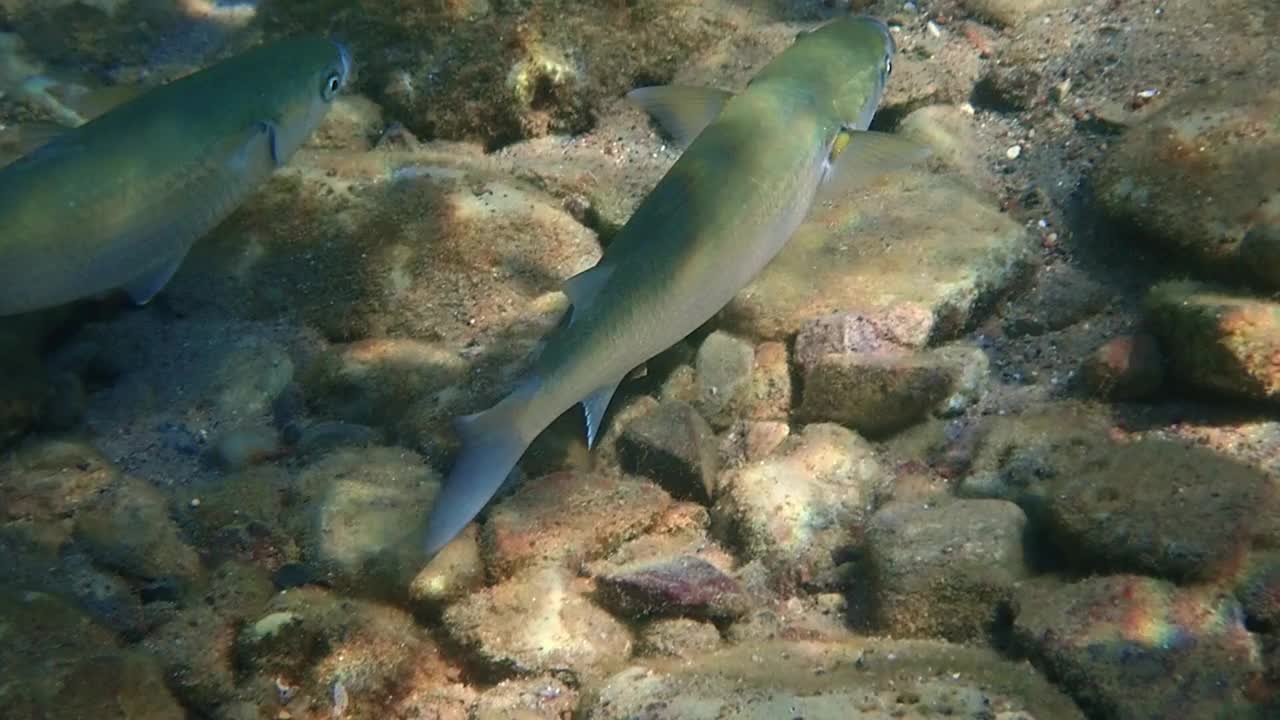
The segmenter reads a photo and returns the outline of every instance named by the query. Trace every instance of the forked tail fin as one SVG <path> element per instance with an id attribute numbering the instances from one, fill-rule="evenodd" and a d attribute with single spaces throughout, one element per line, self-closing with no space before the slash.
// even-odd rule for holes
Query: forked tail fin
<path id="1" fill-rule="evenodd" d="M 425 547 L 428 556 L 433 556 L 457 535 L 472 521 L 499 490 L 531 441 L 522 434 L 516 421 L 517 415 L 524 406 L 526 397 L 536 388 L 536 381 L 529 381 L 495 406 L 479 413 L 458 418 L 454 425 L 463 445 L 449 475 L 435 499 L 427 523 Z"/>

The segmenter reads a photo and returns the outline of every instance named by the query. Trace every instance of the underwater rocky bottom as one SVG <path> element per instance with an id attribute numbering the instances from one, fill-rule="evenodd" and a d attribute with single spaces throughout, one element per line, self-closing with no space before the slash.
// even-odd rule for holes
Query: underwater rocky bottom
<path id="1" fill-rule="evenodd" d="M 1275 303 L 1277 240 L 1270 167 L 1280 167 L 1276 84 L 1229 74 L 1231 63 L 1265 68 L 1245 21 L 1221 79 L 1117 111 L 1170 43 L 1199 48 L 1203 3 L 1167 2 L 1159 30 L 1121 35 L 1103 10 L 1077 2 L 1007 4 L 986 0 L 948 24 L 939 11 L 893 9 L 902 56 L 886 106 L 896 130 L 932 144 L 937 161 L 897 173 L 810 218 L 775 262 L 710 323 L 621 385 L 596 449 L 585 451 L 580 412 L 567 412 L 526 454 L 515 482 L 467 531 L 429 562 L 421 553 L 423 521 L 456 448 L 451 418 L 486 407 L 508 390 L 566 306 L 560 282 L 595 263 L 614 232 L 675 157 L 639 113 L 605 100 L 599 85 L 556 86 L 560 112 L 487 113 L 531 136 L 491 153 L 493 143 L 421 142 L 388 124 L 431 103 L 345 95 L 307 148 L 229 221 L 201 243 L 156 302 L 138 310 L 108 300 L 0 321 L 0 718 L 974 718 L 1279 718 L 1280 703 L 1280 304 Z M 1038 222 L 1028 178 L 1051 176 L 1055 135 L 1096 149 L 1087 217 Z M 753 63 L 792 39 L 796 24 L 751 22 L 688 62 L 688 80 L 742 73 L 722 60 L 731 49 Z M 599 115 L 588 132 L 537 138 L 536 121 L 553 124 L 586 96 Z M 1061 34 L 1075 44 L 1064 91 L 1051 45 Z M 1188 261 L 1173 271 L 1137 250 L 1152 245 Z M 1098 221 L 1101 249 L 1070 242 Z M 1117 36 L 1132 64 L 1105 64 Z"/>

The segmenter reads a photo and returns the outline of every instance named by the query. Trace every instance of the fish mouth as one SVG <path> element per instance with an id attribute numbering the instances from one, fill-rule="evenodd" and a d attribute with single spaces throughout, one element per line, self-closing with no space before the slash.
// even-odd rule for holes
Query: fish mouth
<path id="1" fill-rule="evenodd" d="M 342 68 L 342 74 L 341 79 L 344 87 L 350 76 L 353 64 L 352 60 L 352 56 L 350 52 L 344 44 L 335 40 L 330 41 L 336 46 L 339 51 L 340 57 L 340 61 Z"/>

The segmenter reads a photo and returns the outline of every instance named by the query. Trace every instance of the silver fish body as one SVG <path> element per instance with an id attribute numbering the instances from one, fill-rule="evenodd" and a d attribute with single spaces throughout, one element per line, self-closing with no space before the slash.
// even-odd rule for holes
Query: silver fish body
<path id="1" fill-rule="evenodd" d="M 124 287 L 137 303 L 145 303 L 167 283 L 193 243 L 223 220 L 278 167 L 287 161 L 321 121 L 350 72 L 350 58 L 342 47 L 320 37 L 297 37 L 262 46 L 152 90 L 55 139 L 0 170 L 0 317 L 49 307 Z"/>
<path id="2" fill-rule="evenodd" d="M 457 421 L 463 448 L 428 517 L 426 548 L 432 554 L 463 529 L 493 496 L 530 442 L 556 417 L 580 401 L 584 407 L 589 445 L 593 443 L 602 417 L 618 383 L 637 366 L 678 341 L 713 317 L 773 258 L 804 219 L 820 190 L 845 168 L 832 162 L 847 151 L 866 147 L 870 166 L 899 151 L 912 155 L 908 145 L 894 137 L 865 132 L 883 91 L 895 47 L 887 26 L 875 19 L 859 17 L 836 20 L 800 37 L 792 47 L 770 62 L 739 95 L 686 88 L 644 90 L 643 102 L 653 115 L 678 127 L 674 135 L 692 142 L 611 242 L 599 264 L 565 283 L 572 306 L 569 319 L 547 342 L 522 384 L 493 408 Z"/>

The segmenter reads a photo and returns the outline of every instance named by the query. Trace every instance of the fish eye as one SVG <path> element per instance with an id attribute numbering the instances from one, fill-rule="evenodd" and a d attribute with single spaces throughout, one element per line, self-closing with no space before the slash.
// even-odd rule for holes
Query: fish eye
<path id="1" fill-rule="evenodd" d="M 341 75 L 336 71 L 332 71 L 326 78 L 323 84 L 321 93 L 322 97 L 325 101 L 331 101 L 336 95 L 341 87 L 342 81 Z"/>

